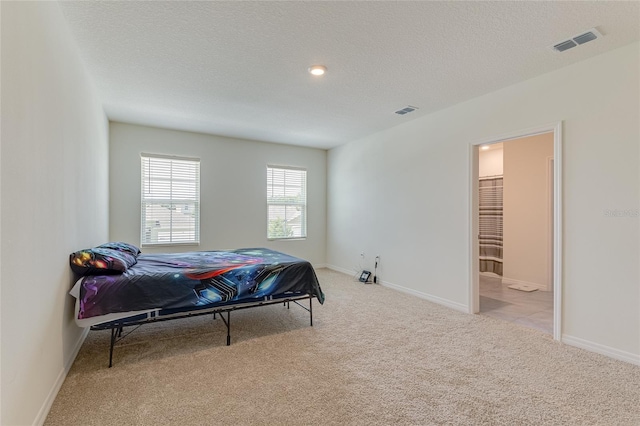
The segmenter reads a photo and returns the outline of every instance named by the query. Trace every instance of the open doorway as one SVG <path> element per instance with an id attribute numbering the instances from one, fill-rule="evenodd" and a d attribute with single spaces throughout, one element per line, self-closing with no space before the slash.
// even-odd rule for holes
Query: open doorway
<path id="1" fill-rule="evenodd" d="M 470 241 L 471 247 L 470 312 L 488 315 L 553 334 L 555 339 L 561 340 L 561 318 L 560 210 L 561 123 L 551 126 L 545 126 L 471 144 L 471 184 Z"/>
<path id="2" fill-rule="evenodd" d="M 551 213 L 553 206 L 549 193 L 547 162 L 553 157 L 553 132 L 480 146 L 479 159 L 479 289 L 480 298 L 479 313 L 539 330 L 549 334 L 553 334 L 553 300 L 550 255 L 552 236 Z"/>

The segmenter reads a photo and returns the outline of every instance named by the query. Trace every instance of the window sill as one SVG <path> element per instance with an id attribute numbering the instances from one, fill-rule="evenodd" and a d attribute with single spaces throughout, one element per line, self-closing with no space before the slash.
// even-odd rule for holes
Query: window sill
<path id="1" fill-rule="evenodd" d="M 297 237 L 293 238 L 267 238 L 267 241 L 303 241 L 307 239 L 307 237 Z"/>
<path id="2" fill-rule="evenodd" d="M 146 248 L 161 247 L 182 246 L 193 246 L 195 247 L 200 246 L 200 242 L 188 242 L 186 243 L 156 243 L 158 244 L 151 243 L 141 244 L 140 246 L 141 248 L 146 247 Z"/>

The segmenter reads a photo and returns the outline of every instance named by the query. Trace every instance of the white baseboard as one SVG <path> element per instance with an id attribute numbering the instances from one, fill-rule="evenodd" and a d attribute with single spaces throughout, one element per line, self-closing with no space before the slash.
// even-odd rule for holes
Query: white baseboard
<path id="1" fill-rule="evenodd" d="M 468 307 L 465 305 L 425 293 L 385 281 L 380 281 L 381 285 L 386 287 L 412 295 L 447 307 L 461 312 L 468 313 Z M 353 276 L 360 271 L 350 270 L 333 265 L 327 265 L 327 268 L 339 272 Z"/>
<path id="2" fill-rule="evenodd" d="M 75 359 L 87 336 L 90 329 L 87 326 L 83 331 L 79 339 L 70 356 L 66 361 L 64 366 L 60 372 L 41 408 L 33 424 L 39 426 L 43 425 L 55 399 Z"/>
<path id="3" fill-rule="evenodd" d="M 353 276 L 359 271 L 351 270 L 350 270 L 333 265 L 326 264 L 326 268 L 339 272 L 349 275 Z"/>
<path id="4" fill-rule="evenodd" d="M 569 335 L 563 334 L 561 340 L 562 343 L 603 355 L 615 359 L 637 365 L 640 365 L 640 355 L 635 354 L 613 348 Z M 416 296 L 461 312 L 468 313 L 468 307 L 462 304 L 414 290 L 385 281 L 381 281 L 382 285 L 402 292 Z M 353 275 L 357 272 L 332 265 L 327 265 L 326 268 L 350 275 Z M 515 280 L 510 280 L 507 278 L 508 285 L 515 284 L 524 284 L 535 285 L 537 284 Z"/>
<path id="5" fill-rule="evenodd" d="M 324 263 L 320 264 L 312 264 L 312 267 L 315 269 L 320 269 L 325 268 L 328 266 Z"/>
<path id="6" fill-rule="evenodd" d="M 600 344 L 576 337 L 564 334 L 562 336 L 562 343 L 577 347 L 615 359 L 637 365 L 640 365 L 640 355 L 635 354 L 613 348 Z"/>
<path id="7" fill-rule="evenodd" d="M 469 311 L 468 306 L 460 303 L 451 301 L 443 298 L 425 293 L 412 289 L 407 288 L 402 286 L 385 281 L 381 281 L 381 284 L 386 287 L 390 288 L 436 303 L 461 312 L 468 313 Z"/>
<path id="8" fill-rule="evenodd" d="M 543 284 L 519 280 L 506 277 L 502 277 L 502 284 L 505 285 L 523 285 L 532 286 L 542 291 L 548 291 L 547 286 Z"/>

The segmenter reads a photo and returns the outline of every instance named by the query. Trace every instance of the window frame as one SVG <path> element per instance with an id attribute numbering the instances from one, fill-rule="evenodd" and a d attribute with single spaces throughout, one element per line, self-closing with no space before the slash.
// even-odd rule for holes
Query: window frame
<path id="1" fill-rule="evenodd" d="M 305 240 L 308 236 L 308 226 L 307 222 L 308 216 L 308 170 L 303 167 L 290 166 L 267 164 L 266 170 L 267 172 L 267 187 L 266 202 L 267 208 L 266 221 L 267 241 L 286 241 Z M 277 170 L 294 171 L 304 172 L 302 192 L 303 190 L 304 200 L 302 203 L 274 203 L 270 201 L 269 192 L 269 187 L 273 188 L 273 182 L 269 182 L 269 169 Z M 269 208 L 274 205 L 277 206 L 290 206 L 302 206 L 301 217 L 301 236 L 281 237 L 273 237 L 269 235 L 269 229 L 271 220 Z"/>
<path id="2" fill-rule="evenodd" d="M 141 153 L 140 174 L 140 247 L 147 247 L 186 246 L 199 246 L 200 244 L 201 193 L 200 166 L 201 162 L 200 158 L 150 153 Z M 173 222 L 169 228 L 170 236 L 170 241 L 153 242 L 146 239 L 146 222 L 147 214 L 146 206 L 151 203 L 145 197 L 145 178 L 151 183 L 151 176 L 145 175 L 144 164 L 145 160 L 152 161 L 153 159 L 186 162 L 194 163 L 195 170 L 195 200 L 176 198 L 170 197 L 166 199 L 157 199 L 155 200 L 165 201 L 169 204 L 193 204 L 195 211 L 194 238 L 186 241 L 172 241 L 174 231 Z M 162 180 L 169 182 L 169 186 L 173 189 L 174 177 L 169 177 Z"/>

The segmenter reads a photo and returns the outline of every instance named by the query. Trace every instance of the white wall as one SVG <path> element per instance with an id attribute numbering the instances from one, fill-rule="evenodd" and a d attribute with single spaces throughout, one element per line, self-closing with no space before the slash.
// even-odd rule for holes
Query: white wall
<path id="1" fill-rule="evenodd" d="M 539 135 L 507 141 L 503 145 L 504 157 L 503 230 L 503 284 L 523 283 L 536 286 L 542 290 L 552 290 L 550 279 L 551 218 L 550 187 L 548 171 L 548 159 L 554 155 L 554 139 L 553 132 Z"/>
<path id="2" fill-rule="evenodd" d="M 0 423 L 4 425 L 27 425 L 43 421 L 81 341 L 83 331 L 73 323 L 72 297 L 67 294 L 73 281 L 68 262 L 69 253 L 104 241 L 108 235 L 108 130 L 107 121 L 92 84 L 82 64 L 57 2 L 1 2 L 1 83 L 2 87 L 1 160 L 1 250 L 2 266 L 1 275 L 2 379 L 2 416 Z"/>
<path id="3" fill-rule="evenodd" d="M 479 150 L 479 177 L 497 176 L 503 174 L 503 144 L 500 142 L 500 148 L 494 148 L 487 150 Z"/>
<path id="4" fill-rule="evenodd" d="M 331 150 L 328 157 L 328 264 L 341 269 L 353 269 L 362 251 L 381 255 L 382 280 L 464 310 L 469 306 L 469 220 L 470 144 L 531 127 L 564 121 L 564 232 L 563 318 L 562 329 L 565 336 L 586 346 L 640 363 L 639 263 L 640 253 L 639 217 L 606 217 L 605 210 L 638 210 L 640 202 L 639 148 L 640 134 L 640 43 L 632 44 L 562 69 L 454 106 Z"/>
<path id="5" fill-rule="evenodd" d="M 156 252 L 224 249 L 246 247 L 267 247 L 306 259 L 316 265 L 324 265 L 326 260 L 326 151 L 322 150 L 237 139 L 112 122 L 110 126 L 110 239 L 127 241 L 136 244 L 140 244 L 140 156 L 141 152 L 166 154 L 201 158 L 201 232 L 199 246 L 173 246 L 157 248 L 142 248 L 143 252 Z M 307 238 L 303 240 L 268 241 L 266 237 L 267 218 L 266 201 L 266 168 L 267 164 L 303 167 L 307 169 L 308 199 Z"/>

